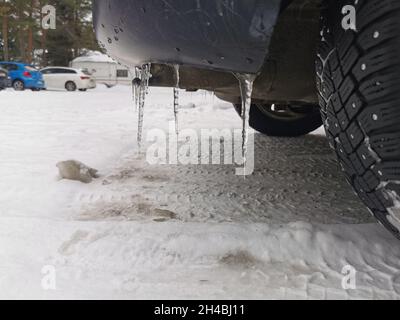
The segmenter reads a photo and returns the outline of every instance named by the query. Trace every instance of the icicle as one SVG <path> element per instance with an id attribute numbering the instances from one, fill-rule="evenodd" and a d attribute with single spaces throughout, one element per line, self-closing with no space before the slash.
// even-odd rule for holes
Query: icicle
<path id="1" fill-rule="evenodd" d="M 139 90 L 139 94 L 138 111 L 138 134 L 137 139 L 138 143 L 139 153 L 141 152 L 141 148 L 143 131 L 144 110 L 145 104 L 145 97 L 146 95 L 144 82 L 142 81 L 138 90 Z"/>
<path id="2" fill-rule="evenodd" d="M 139 94 L 140 82 L 140 78 L 136 78 L 132 81 L 133 99 L 135 107 L 135 111 L 137 112 L 138 111 L 139 99 Z"/>
<path id="3" fill-rule="evenodd" d="M 137 90 L 135 83 L 135 77 L 132 81 L 132 99 L 136 107 L 136 98 L 137 92 L 136 88 Z"/>
<path id="4" fill-rule="evenodd" d="M 135 106 L 135 110 L 137 113 L 139 105 L 139 101 L 141 77 L 141 69 L 137 67 L 135 67 L 134 76 L 134 78 L 132 82 L 132 87 L 133 99 Z"/>
<path id="5" fill-rule="evenodd" d="M 141 79 L 142 79 L 142 69 L 138 67 L 136 67 L 136 78 Z M 140 83 L 138 83 L 137 87 L 137 91 L 138 95 L 136 97 L 136 102 L 138 105 L 139 95 L 139 91 Z"/>
<path id="6" fill-rule="evenodd" d="M 150 69 L 150 64 L 144 65 L 140 73 L 141 78 L 140 79 L 140 85 L 138 89 L 138 94 L 139 98 L 138 103 L 138 134 L 137 139 L 138 143 L 139 153 L 141 152 L 141 148 L 143 133 L 143 129 L 144 111 L 146 94 L 148 93 L 149 84 L 149 80 L 151 76 Z"/>
<path id="7" fill-rule="evenodd" d="M 174 65 L 175 72 L 176 78 L 176 85 L 174 89 L 174 110 L 175 124 L 175 128 L 176 134 L 178 137 L 179 133 L 179 121 L 178 117 L 179 109 L 179 96 L 180 76 L 180 66 L 178 65 Z"/>
<path id="8" fill-rule="evenodd" d="M 258 75 L 250 74 L 243 74 L 235 73 L 235 75 L 238 80 L 240 84 L 240 88 L 242 100 L 242 106 L 241 113 L 243 125 L 242 128 L 242 153 L 244 161 L 244 167 L 246 168 L 247 159 L 248 141 L 249 132 L 250 126 L 250 112 L 252 99 L 253 87 L 254 82 Z"/>
<path id="9" fill-rule="evenodd" d="M 145 93 L 148 94 L 149 92 L 149 83 L 151 76 L 151 65 L 150 63 L 146 65 L 145 64 L 144 71 L 144 75 L 145 89 Z"/>
<path id="10" fill-rule="evenodd" d="M 179 109 L 179 89 L 175 88 L 174 89 L 174 110 L 175 128 L 176 134 L 179 135 L 179 121 L 178 117 Z"/>
<path id="11" fill-rule="evenodd" d="M 138 110 L 139 96 L 139 92 L 140 84 L 139 81 L 136 85 L 136 89 L 135 102 Z M 136 68 L 136 77 L 137 79 L 141 79 L 141 69 L 137 67 Z"/>

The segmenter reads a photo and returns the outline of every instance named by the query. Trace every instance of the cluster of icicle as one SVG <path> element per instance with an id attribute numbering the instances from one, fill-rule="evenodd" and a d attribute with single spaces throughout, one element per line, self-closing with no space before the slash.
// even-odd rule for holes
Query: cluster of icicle
<path id="1" fill-rule="evenodd" d="M 138 134 L 137 138 L 139 150 L 140 153 L 143 137 L 143 130 L 144 112 L 146 95 L 149 93 L 149 83 L 151 76 L 151 64 L 145 64 L 142 68 L 136 67 L 134 74 L 134 79 L 132 83 L 132 87 L 133 99 L 135 106 L 135 108 L 138 113 Z M 174 89 L 174 111 L 175 125 L 176 135 L 179 135 L 178 117 L 179 109 L 179 94 L 180 72 L 179 65 L 174 65 L 175 74 L 176 78 L 176 85 Z"/>
<path id="2" fill-rule="evenodd" d="M 241 115 L 242 119 L 242 153 L 244 162 L 244 166 L 246 166 L 248 146 L 250 123 L 250 112 L 252 99 L 253 85 L 257 76 L 252 74 L 234 73 L 239 82 L 242 101 Z M 149 91 L 149 81 L 151 77 L 151 64 L 147 64 L 140 68 L 135 68 L 135 78 L 132 83 L 133 97 L 136 109 L 138 112 L 138 134 L 137 138 L 139 150 L 140 153 L 143 136 L 143 124 L 144 116 L 145 98 Z M 174 65 L 176 83 L 173 94 L 174 115 L 175 121 L 175 127 L 177 138 L 179 135 L 179 123 L 178 119 L 179 109 L 179 97 L 180 75 L 180 65 Z"/>

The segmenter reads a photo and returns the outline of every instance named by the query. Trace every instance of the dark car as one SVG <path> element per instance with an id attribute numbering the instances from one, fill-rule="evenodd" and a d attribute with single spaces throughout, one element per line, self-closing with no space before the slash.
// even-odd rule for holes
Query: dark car
<path id="1" fill-rule="evenodd" d="M 344 173 L 358 195 L 378 220 L 396 236 L 400 237 L 400 0 L 173 0 L 122 0 L 118 1 L 94 0 L 94 25 L 99 43 L 111 57 L 128 66 L 140 68 L 151 63 L 150 86 L 177 86 L 189 90 L 203 89 L 213 91 L 222 99 L 232 102 L 245 124 L 248 116 L 252 127 L 262 133 L 273 136 L 297 136 L 306 134 L 324 124 L 331 147 L 335 150 Z M 251 94 L 252 78 L 255 78 L 250 113 L 242 112 L 241 96 Z M 241 91 L 237 79 L 241 79 Z"/>
<path id="2" fill-rule="evenodd" d="M 22 91 L 26 89 L 30 89 L 34 91 L 37 91 L 45 89 L 45 84 L 43 79 L 43 75 L 34 67 L 30 65 L 25 63 L 15 62 L 0 62 L 0 67 L 7 70 L 12 83 L 12 87 L 17 91 Z"/>
<path id="3" fill-rule="evenodd" d="M 3 90 L 11 86 L 11 79 L 8 75 L 8 74 L 7 70 L 0 68 L 0 90 Z"/>

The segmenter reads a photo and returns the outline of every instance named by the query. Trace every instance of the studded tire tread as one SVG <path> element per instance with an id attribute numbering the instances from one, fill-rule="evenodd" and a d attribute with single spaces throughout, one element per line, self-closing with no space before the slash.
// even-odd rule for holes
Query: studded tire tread
<path id="1" fill-rule="evenodd" d="M 330 145 L 336 152 L 347 179 L 361 199 L 380 222 L 396 236 L 400 239 L 400 47 L 400 0 L 325 0 L 322 7 L 321 40 L 316 61 L 317 77 L 317 84 L 322 115 Z M 356 31 L 342 28 L 342 8 L 348 4 L 356 8 Z"/>

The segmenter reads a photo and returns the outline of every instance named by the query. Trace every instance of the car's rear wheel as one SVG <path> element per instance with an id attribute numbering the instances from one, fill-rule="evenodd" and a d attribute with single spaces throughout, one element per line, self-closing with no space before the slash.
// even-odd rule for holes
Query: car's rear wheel
<path id="1" fill-rule="evenodd" d="M 23 81 L 21 80 L 16 80 L 14 81 L 12 87 L 13 85 L 14 90 L 18 91 L 22 91 L 25 90 L 25 85 Z"/>
<path id="2" fill-rule="evenodd" d="M 66 90 L 70 92 L 76 91 L 77 89 L 77 87 L 75 83 L 71 81 L 70 81 L 66 83 L 65 86 Z"/>
<path id="3" fill-rule="evenodd" d="M 270 136 L 293 137 L 305 135 L 317 129 L 322 126 L 322 121 L 318 106 L 298 106 L 262 104 L 252 104 L 250 112 L 250 126 L 255 130 L 266 135 Z M 241 115 L 241 105 L 236 104 L 235 107 L 236 111 Z"/>
<path id="4" fill-rule="evenodd" d="M 379 221 L 396 236 L 400 239 L 400 0 L 328 0 L 324 3 L 321 45 L 318 50 L 317 69 L 317 82 L 323 119 L 331 146 L 335 149 L 342 167 L 350 184 Z M 356 31 L 350 30 L 345 31 L 342 25 L 343 16 L 342 10 L 348 4 L 356 9 Z"/>
<path id="5" fill-rule="evenodd" d="M 79 89 L 79 91 L 84 92 L 88 91 L 86 90 L 88 89 Z"/>

